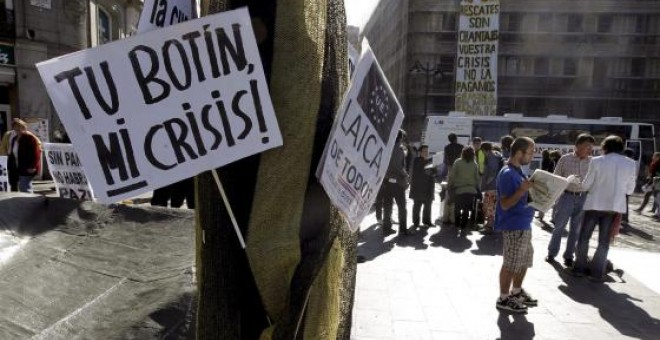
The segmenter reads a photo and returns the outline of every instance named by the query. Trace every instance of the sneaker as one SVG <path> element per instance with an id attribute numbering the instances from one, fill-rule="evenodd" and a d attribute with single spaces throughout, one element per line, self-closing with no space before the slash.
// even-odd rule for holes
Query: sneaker
<path id="1" fill-rule="evenodd" d="M 523 304 L 516 299 L 512 296 L 508 296 L 508 297 L 504 299 L 498 298 L 496 304 L 496 308 L 500 310 L 507 311 L 514 313 L 527 313 L 527 306 Z"/>
<path id="2" fill-rule="evenodd" d="M 516 299 L 519 302 L 525 305 L 526 306 L 537 306 L 538 304 L 538 300 L 534 298 L 527 292 L 523 289 L 521 289 L 521 291 L 517 294 L 512 295 L 512 297 Z"/>
<path id="3" fill-rule="evenodd" d="M 549 255 L 547 257 L 546 255 L 545 261 L 549 263 L 551 263 L 551 264 L 556 262 L 555 258 Z"/>

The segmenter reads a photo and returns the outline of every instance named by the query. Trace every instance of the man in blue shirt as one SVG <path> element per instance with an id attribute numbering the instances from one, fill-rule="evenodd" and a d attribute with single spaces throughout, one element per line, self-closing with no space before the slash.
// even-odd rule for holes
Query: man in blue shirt
<path id="1" fill-rule="evenodd" d="M 500 273 L 500 296 L 496 304 L 497 309 L 518 313 L 525 313 L 528 306 L 535 306 L 537 301 L 521 288 L 527 269 L 532 266 L 533 256 L 533 248 L 531 242 L 531 225 L 534 214 L 534 210 L 528 205 L 528 191 L 532 185 L 520 168 L 530 163 L 534 153 L 534 141 L 527 137 L 518 137 L 511 146 L 511 155 L 507 166 L 503 167 L 497 178 L 497 204 L 495 218 L 495 229 L 501 231 L 503 236 L 503 263 Z"/>

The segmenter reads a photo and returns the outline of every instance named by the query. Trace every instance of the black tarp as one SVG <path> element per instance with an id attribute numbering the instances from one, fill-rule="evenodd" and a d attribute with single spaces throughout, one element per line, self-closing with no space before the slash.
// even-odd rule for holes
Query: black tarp
<path id="1" fill-rule="evenodd" d="M 196 291 L 194 279 L 194 212 L 187 210 L 118 205 L 103 205 L 94 203 L 22 194 L 0 194 L 0 339 L 183 339 L 194 338 L 196 302 Z"/>

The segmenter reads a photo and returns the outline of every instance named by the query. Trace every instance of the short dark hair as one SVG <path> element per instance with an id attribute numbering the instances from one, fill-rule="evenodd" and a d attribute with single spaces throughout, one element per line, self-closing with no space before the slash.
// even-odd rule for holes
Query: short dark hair
<path id="1" fill-rule="evenodd" d="M 420 146 L 418 150 L 421 152 L 423 149 L 428 149 L 428 145 L 427 144 L 423 144 L 421 145 Z"/>
<path id="2" fill-rule="evenodd" d="M 514 139 L 513 137 L 509 135 L 506 135 L 501 138 L 500 142 L 502 149 L 506 150 L 510 150 L 511 146 L 512 142 L 513 144 Z"/>
<path id="3" fill-rule="evenodd" d="M 397 143 L 402 141 L 406 136 L 406 132 L 402 129 L 400 129 L 397 134 L 395 142 L 396 141 Z"/>
<path id="4" fill-rule="evenodd" d="M 526 152 L 529 146 L 534 144 L 534 142 L 531 138 L 527 137 L 517 137 L 513 142 L 511 146 L 511 157 L 512 157 L 519 151 Z"/>
<path id="5" fill-rule="evenodd" d="M 491 151 L 493 148 L 492 143 L 488 142 L 483 142 L 481 145 L 481 149 L 487 152 Z"/>
<path id="6" fill-rule="evenodd" d="M 472 140 L 473 143 L 477 143 L 477 142 L 481 143 L 482 141 L 483 140 L 479 137 L 474 137 Z"/>
<path id="7" fill-rule="evenodd" d="M 575 146 L 580 145 L 587 142 L 593 144 L 595 143 L 595 138 L 589 134 L 587 133 L 583 133 L 579 135 L 578 135 L 575 142 Z"/>
<path id="8" fill-rule="evenodd" d="M 625 147 L 625 145 L 622 138 L 618 136 L 614 135 L 609 135 L 611 136 L 606 137 L 601 144 L 601 147 L 605 154 L 612 153 L 622 153 Z"/>
<path id="9" fill-rule="evenodd" d="M 457 141 L 457 135 L 454 133 L 450 133 L 448 136 L 448 140 L 452 143 L 453 143 Z"/>
<path id="10" fill-rule="evenodd" d="M 475 155 L 475 149 L 470 146 L 466 146 L 468 147 L 463 148 L 461 155 L 461 159 L 462 159 L 465 161 L 470 162 L 474 161 Z"/>

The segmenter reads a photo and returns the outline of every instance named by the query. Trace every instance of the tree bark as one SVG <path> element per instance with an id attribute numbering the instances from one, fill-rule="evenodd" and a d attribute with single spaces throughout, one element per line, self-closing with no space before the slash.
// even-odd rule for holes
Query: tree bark
<path id="1" fill-rule="evenodd" d="M 239 225 L 248 245 L 247 251 L 240 248 L 230 220 L 210 172 L 199 175 L 196 180 L 197 210 L 197 274 L 199 286 L 199 301 L 197 336 L 201 339 L 255 339 L 260 338 L 287 339 L 349 339 L 355 277 L 356 234 L 349 232 L 338 212 L 330 203 L 314 174 L 348 80 L 347 42 L 343 1 L 326 0 L 322 1 L 299 0 L 241 1 L 206 0 L 201 2 L 203 15 L 245 6 L 249 8 L 278 121 L 284 140 L 284 146 L 217 169 Z"/>

